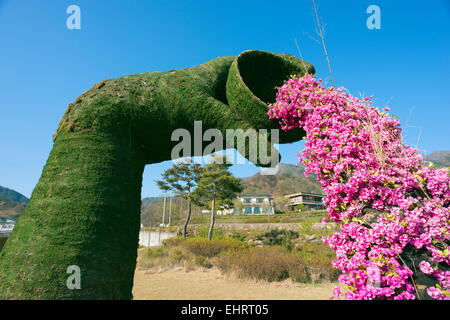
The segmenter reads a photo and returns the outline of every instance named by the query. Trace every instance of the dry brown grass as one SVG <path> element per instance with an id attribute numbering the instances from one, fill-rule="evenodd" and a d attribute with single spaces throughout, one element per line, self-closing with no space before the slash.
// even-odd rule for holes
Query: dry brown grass
<path id="1" fill-rule="evenodd" d="M 159 272 L 182 266 L 187 271 L 200 268 L 208 269 L 216 266 L 224 275 L 232 275 L 242 279 L 255 280 L 262 280 L 270 282 L 282 281 L 289 278 L 293 281 L 301 283 L 312 283 L 337 280 L 337 270 L 332 267 L 331 262 L 334 257 L 334 251 L 322 244 L 298 244 L 293 248 L 277 245 L 262 247 L 251 247 L 245 242 L 230 238 L 210 240 L 202 238 L 192 238 L 188 239 L 178 238 L 172 238 L 165 241 L 166 245 L 162 247 L 140 249 L 137 268 L 144 271 Z"/>
<path id="2" fill-rule="evenodd" d="M 214 260 L 214 264 L 225 274 L 234 274 L 241 278 L 254 279 L 254 280 L 281 281 L 290 277 L 291 271 L 302 267 L 299 260 L 294 256 L 290 254 L 280 247 L 266 247 L 262 248 L 252 248 L 245 250 L 229 250 L 220 255 Z"/>
<path id="3" fill-rule="evenodd" d="M 139 300 L 328 300 L 329 297 L 336 283 L 325 282 L 320 284 L 301 284 L 288 280 L 280 282 L 269 282 L 239 279 L 233 276 L 228 276 L 221 273 L 217 268 L 205 269 L 198 268 L 193 270 L 187 271 L 182 267 L 160 271 L 152 270 L 148 271 L 136 270 L 134 284 L 133 293 L 134 299 Z"/>
<path id="4" fill-rule="evenodd" d="M 186 250 L 196 256 L 201 256 L 209 258 L 213 257 L 224 251 L 232 249 L 248 247 L 245 243 L 231 238 L 223 239 L 216 239 L 208 240 L 204 238 L 189 238 L 178 244 Z"/>

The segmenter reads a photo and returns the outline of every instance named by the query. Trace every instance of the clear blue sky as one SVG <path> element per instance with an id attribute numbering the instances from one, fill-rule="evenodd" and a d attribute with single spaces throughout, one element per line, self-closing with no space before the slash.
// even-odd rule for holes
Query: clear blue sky
<path id="1" fill-rule="evenodd" d="M 38 180 L 52 146 L 52 136 L 68 104 L 99 80 L 137 73 L 174 69 L 194 66 L 219 56 L 236 55 L 247 49 L 254 49 L 297 54 L 294 38 L 298 39 L 304 59 L 315 65 L 318 75 L 324 79 L 329 79 L 328 67 L 321 47 L 306 34 L 315 36 L 312 3 L 308 0 L 284 1 L 241 1 L 99 0 L 0 0 L 0 135 L 2 143 L 0 150 L 0 185 L 15 189 L 29 197 Z M 388 105 L 404 125 L 408 144 L 416 145 L 420 130 L 419 150 L 427 152 L 450 149 L 449 129 L 450 21 L 450 5 L 448 0 L 416 1 L 318 0 L 320 15 L 326 24 L 326 43 L 332 66 L 333 76 L 337 86 L 345 86 L 354 94 L 374 95 L 378 106 Z M 154 182 L 171 162 L 149 166 L 145 170 L 142 197 L 160 194 Z M 81 8 L 81 30 L 69 30 L 66 26 L 66 8 L 74 3 Z M 381 30 L 369 30 L 366 26 L 367 6 L 377 4 L 381 10 Z M 297 163 L 295 153 L 302 148 L 302 142 L 281 146 L 283 162 Z M 257 167 L 250 165 L 235 165 L 231 170 L 238 176 L 248 176 L 257 172 Z"/>

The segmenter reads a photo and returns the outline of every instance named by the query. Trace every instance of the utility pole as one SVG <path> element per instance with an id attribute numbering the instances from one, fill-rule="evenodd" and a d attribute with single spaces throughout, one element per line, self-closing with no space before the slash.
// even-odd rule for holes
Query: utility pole
<path id="1" fill-rule="evenodd" d="M 164 196 L 163 214 L 162 220 L 162 224 L 164 227 L 165 223 L 165 217 L 166 203 L 167 193 L 167 189 Z"/>
<path id="2" fill-rule="evenodd" d="M 150 223 L 149 225 L 150 229 L 148 231 L 148 248 L 149 246 L 149 249 L 152 244 L 151 238 L 152 234 L 152 224 Z"/>
<path id="3" fill-rule="evenodd" d="M 168 225 L 169 227 L 171 223 L 171 219 L 172 203 L 173 197 L 171 196 L 170 195 L 169 208 L 169 214 L 168 221 Z"/>
<path id="4" fill-rule="evenodd" d="M 270 216 L 272 212 L 269 212 L 268 210 L 268 222 L 269 232 L 270 230 Z M 269 205 L 272 209 L 273 211 L 273 205 L 271 200 L 269 196 Z"/>
<path id="5" fill-rule="evenodd" d="M 162 226 L 164 226 L 165 218 L 166 201 L 167 195 L 167 189 L 164 196 L 163 213 L 162 222 Z M 160 245 L 161 241 L 161 224 L 159 228 L 158 247 Z"/>

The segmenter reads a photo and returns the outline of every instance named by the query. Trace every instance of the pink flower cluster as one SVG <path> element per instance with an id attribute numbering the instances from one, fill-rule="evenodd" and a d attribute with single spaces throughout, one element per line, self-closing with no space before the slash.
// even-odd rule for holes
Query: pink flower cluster
<path id="1" fill-rule="evenodd" d="M 306 132 L 305 150 L 298 154 L 299 161 L 304 163 L 306 168 L 305 175 L 314 172 L 327 196 L 324 201 L 329 213 L 329 218 L 342 226 L 340 231 L 323 240 L 336 251 L 336 259 L 332 264 L 344 272 L 338 280 L 345 285 L 345 299 L 414 299 L 416 290 L 412 271 L 401 258 L 401 254 L 407 245 L 420 249 L 426 249 L 428 261 L 422 261 L 416 269 L 436 279 L 436 286 L 427 289 L 428 294 L 434 299 L 450 299 L 450 271 L 442 271 L 450 265 L 449 247 L 450 237 L 449 229 L 450 179 L 445 170 L 436 170 L 424 164 L 421 157 L 416 150 L 402 144 L 400 123 L 384 111 L 373 108 L 371 98 L 358 99 L 352 96 L 343 88 L 326 88 L 313 75 L 306 75 L 300 78 L 291 78 L 278 90 L 277 101 L 269 107 L 268 117 L 278 119 L 283 129 L 288 130 L 300 127 Z M 371 220 L 368 213 L 375 210 L 376 214 Z M 336 288 L 334 296 L 340 296 L 340 289 Z"/>

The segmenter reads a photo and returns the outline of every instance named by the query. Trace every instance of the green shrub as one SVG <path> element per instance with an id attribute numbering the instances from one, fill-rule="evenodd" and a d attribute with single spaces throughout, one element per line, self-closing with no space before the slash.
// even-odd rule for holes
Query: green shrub
<path id="1" fill-rule="evenodd" d="M 233 272 L 237 269 L 236 266 L 237 263 L 240 259 L 240 252 L 244 250 L 242 249 L 237 248 L 233 249 L 230 249 L 226 251 L 223 252 L 217 256 L 213 258 L 213 263 L 221 272 L 225 274 L 229 274 Z"/>
<path id="2" fill-rule="evenodd" d="M 296 265 L 300 264 L 300 260 L 282 248 L 273 246 L 275 247 L 252 248 L 237 250 L 230 250 L 226 251 L 215 259 L 215 264 L 223 273 L 236 273 L 239 277 L 259 280 L 274 281 L 280 281 L 290 277 L 289 271 L 294 269 Z"/>
<path id="3" fill-rule="evenodd" d="M 168 256 L 168 251 L 163 247 L 156 247 L 152 248 L 148 248 L 146 252 L 147 253 L 147 257 L 151 258 L 164 257 Z"/>
<path id="4" fill-rule="evenodd" d="M 213 263 L 222 272 L 226 274 L 233 273 L 242 278 L 271 281 L 280 281 L 287 278 L 291 278 L 294 281 L 302 283 L 319 282 L 325 280 L 336 281 L 339 274 L 338 270 L 332 267 L 331 261 L 334 259 L 334 251 L 324 245 L 318 244 L 306 244 L 291 252 L 285 248 L 280 246 L 276 246 L 249 248 L 236 248 L 225 251 L 214 258 Z"/>
<path id="5" fill-rule="evenodd" d="M 166 240 L 166 246 L 142 249 L 143 255 L 139 265 L 140 268 L 184 266 L 188 264 L 193 268 L 197 266 L 208 268 L 215 266 L 223 273 L 228 274 L 232 273 L 242 278 L 271 281 L 278 281 L 289 278 L 300 283 L 320 282 L 325 280 L 336 281 L 340 271 L 334 268 L 331 263 L 335 258 L 335 252 L 326 245 L 309 243 L 299 244 L 290 251 L 286 246 L 286 239 L 282 247 L 277 245 L 259 248 L 250 247 L 244 242 L 239 240 L 242 235 L 235 238 L 215 239 L 209 241 L 204 238 L 174 238 Z"/>
<path id="6" fill-rule="evenodd" d="M 209 230 L 209 223 L 208 225 L 202 226 L 199 227 L 196 233 L 197 236 L 201 238 L 208 238 Z M 224 236 L 224 232 L 226 232 L 222 229 L 216 228 L 214 228 L 212 238 L 223 238 Z"/>
<path id="7" fill-rule="evenodd" d="M 331 265 L 331 261 L 335 259 L 335 251 L 325 244 L 320 244 L 306 243 L 304 244 L 298 244 L 294 251 L 295 255 L 301 259 L 305 263 L 310 264 Z"/>
<path id="8" fill-rule="evenodd" d="M 190 238 L 180 243 L 180 246 L 193 254 L 197 256 L 202 256 L 210 258 L 217 255 L 221 252 L 229 249 L 242 247 L 246 247 L 248 245 L 241 241 L 232 238 L 218 239 L 207 240 L 206 238 Z"/>
<path id="9" fill-rule="evenodd" d="M 273 246 L 274 245 L 280 245 L 285 246 L 288 250 L 292 249 L 293 245 L 292 244 L 292 239 L 295 239 L 299 237 L 298 233 L 294 231 L 290 230 L 283 230 L 273 229 L 268 232 L 260 235 L 257 238 L 257 240 L 262 240 L 265 245 Z"/>
<path id="10" fill-rule="evenodd" d="M 146 270 L 157 267 L 165 267 L 172 266 L 173 262 L 170 257 L 170 253 L 173 248 L 163 247 L 154 247 L 150 248 L 143 248 L 139 250 L 139 255 L 137 263 L 137 267 L 141 270 Z"/>
<path id="11" fill-rule="evenodd" d="M 204 268 L 206 268 L 208 269 L 213 267 L 213 265 L 206 257 L 202 256 L 196 256 L 194 262 L 195 260 L 195 264 Z"/>
<path id="12" fill-rule="evenodd" d="M 172 237 L 174 238 L 169 238 L 162 241 L 162 242 L 164 246 L 175 247 L 179 246 L 185 239 L 182 237 Z"/>
<path id="13" fill-rule="evenodd" d="M 310 269 L 302 263 L 301 264 L 299 259 L 299 263 L 291 266 L 289 270 L 289 275 L 292 280 L 296 282 L 303 283 L 310 283 L 312 279 L 310 271 Z"/>
<path id="14" fill-rule="evenodd" d="M 306 221 L 302 223 L 301 232 L 304 234 L 308 234 L 312 233 L 312 221 Z"/>
<path id="15" fill-rule="evenodd" d="M 184 259 L 185 261 L 187 257 L 183 254 L 182 250 L 178 249 L 176 249 L 172 251 L 170 255 L 171 262 L 176 265 L 180 265 L 181 264 Z"/>
<path id="16" fill-rule="evenodd" d="M 332 261 L 335 260 L 335 252 L 331 248 L 324 244 L 311 244 L 309 243 L 307 244 L 298 245 L 294 251 L 293 249 L 293 254 L 307 267 L 311 276 L 319 281 L 326 279 L 332 281 L 336 281 L 340 273 L 338 269 L 334 268 L 332 265 Z"/>
<path id="17" fill-rule="evenodd" d="M 241 233 L 234 231 L 231 237 L 232 238 L 242 242 L 246 241 L 246 237 Z"/>

